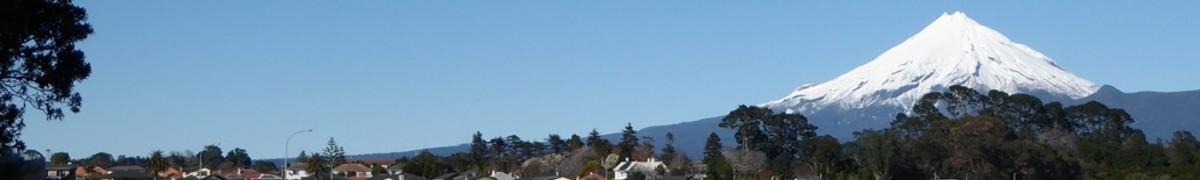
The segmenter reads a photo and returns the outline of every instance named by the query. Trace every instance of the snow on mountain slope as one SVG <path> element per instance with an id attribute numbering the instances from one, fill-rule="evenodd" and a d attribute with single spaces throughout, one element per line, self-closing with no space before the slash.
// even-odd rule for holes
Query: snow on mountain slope
<path id="1" fill-rule="evenodd" d="M 920 32 L 885 52 L 873 60 L 830 81 L 819 84 L 802 86 L 784 98 L 761 105 L 773 109 L 806 114 L 828 108 L 854 109 L 881 105 L 894 106 L 907 110 L 916 99 L 929 92 L 943 89 L 951 85 L 962 85 L 979 90 L 1000 90 L 1011 93 L 1042 93 L 1076 99 L 1085 97 L 1097 91 L 1100 86 L 1065 71 L 1046 56 L 1024 45 L 1013 42 L 999 32 L 978 23 L 960 11 L 943 14 Z"/>

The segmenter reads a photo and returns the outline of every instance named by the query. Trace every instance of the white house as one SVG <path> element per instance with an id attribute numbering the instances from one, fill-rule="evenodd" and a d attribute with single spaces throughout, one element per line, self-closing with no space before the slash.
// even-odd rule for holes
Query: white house
<path id="1" fill-rule="evenodd" d="M 492 170 L 491 173 L 490 177 L 495 179 L 498 180 L 515 180 L 518 179 L 514 176 L 510 174 L 503 172 L 496 171 Z"/>
<path id="2" fill-rule="evenodd" d="M 627 157 L 625 161 L 620 163 L 615 167 L 612 170 L 614 174 L 614 180 L 621 180 L 628 179 L 630 175 L 636 172 L 643 174 L 647 176 L 653 176 L 660 175 L 659 170 L 665 171 L 661 173 L 665 173 L 669 170 L 664 163 L 653 158 L 650 158 L 646 161 L 630 161 Z"/>
<path id="3" fill-rule="evenodd" d="M 203 179 L 204 178 L 212 175 L 212 171 L 210 169 L 206 168 L 200 168 L 196 170 L 191 172 L 187 172 L 184 176 L 185 178 L 188 177 L 194 177 L 199 179 Z"/>
<path id="4" fill-rule="evenodd" d="M 296 163 L 286 168 L 285 173 L 284 179 L 287 180 L 299 180 L 303 178 L 309 177 L 310 175 L 306 170 L 308 167 L 306 163 Z"/>

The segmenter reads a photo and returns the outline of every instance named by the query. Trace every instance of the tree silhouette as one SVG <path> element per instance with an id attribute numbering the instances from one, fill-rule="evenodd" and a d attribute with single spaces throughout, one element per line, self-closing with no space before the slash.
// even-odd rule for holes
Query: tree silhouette
<path id="1" fill-rule="evenodd" d="M 80 94 L 74 91 L 74 86 L 88 77 L 91 72 L 90 64 L 85 61 L 84 53 L 76 47 L 76 43 L 85 39 L 93 32 L 90 24 L 86 22 L 86 13 L 84 9 L 75 5 L 69 0 L 15 0 L 0 3 L 0 158 L 12 156 L 25 149 L 25 143 L 19 139 L 20 132 L 24 126 L 23 117 L 26 107 L 31 107 L 44 113 L 48 120 L 61 120 L 64 116 L 64 108 L 72 112 L 79 112 L 82 101 Z"/>
<path id="2" fill-rule="evenodd" d="M 151 153 L 148 161 L 147 161 L 145 169 L 147 173 L 154 177 L 159 177 L 158 173 L 165 171 L 168 167 L 168 163 L 164 157 L 163 152 L 156 150 Z"/>

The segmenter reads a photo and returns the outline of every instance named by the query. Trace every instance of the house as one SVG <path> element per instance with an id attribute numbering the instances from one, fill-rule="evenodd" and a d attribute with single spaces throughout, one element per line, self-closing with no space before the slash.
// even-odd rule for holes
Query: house
<path id="1" fill-rule="evenodd" d="M 61 179 L 76 179 L 76 175 L 75 166 L 70 164 L 54 165 L 53 164 L 46 167 L 47 174 L 46 179 L 56 180 Z"/>
<path id="2" fill-rule="evenodd" d="M 399 164 L 394 164 L 390 166 L 389 166 L 384 170 L 386 170 L 388 175 L 397 175 L 404 174 L 403 169 L 403 165 Z"/>
<path id="3" fill-rule="evenodd" d="M 632 174 L 639 173 L 648 177 L 654 176 L 655 177 L 659 176 L 668 172 L 668 169 L 663 162 L 657 160 L 653 158 L 650 158 L 646 161 L 630 161 L 627 157 L 624 162 L 619 163 L 616 167 L 613 168 L 614 176 L 614 180 L 620 180 L 629 179 Z"/>
<path id="4" fill-rule="evenodd" d="M 194 177 L 198 179 L 203 179 L 210 176 L 214 176 L 211 170 L 207 168 L 200 168 L 195 170 L 194 170 L 185 174 L 184 176 L 185 178 L 190 177 Z"/>
<path id="5" fill-rule="evenodd" d="M 503 172 L 495 171 L 491 171 L 491 175 L 489 176 L 493 179 L 498 180 L 516 180 L 516 176 L 515 178 L 513 175 Z"/>
<path id="6" fill-rule="evenodd" d="M 372 177 L 371 168 L 361 164 L 355 163 L 346 163 L 348 164 L 343 164 L 333 168 L 333 174 L 337 174 L 341 175 L 350 179 L 360 178 L 364 179 Z"/>
<path id="7" fill-rule="evenodd" d="M 284 179 L 287 180 L 298 180 L 311 176 L 307 171 L 308 165 L 305 163 L 294 163 L 294 164 L 290 166 L 285 169 L 285 174 Z"/>
<path id="8" fill-rule="evenodd" d="M 261 175 L 262 174 L 254 170 L 250 169 L 237 168 L 236 170 L 230 171 L 226 173 L 220 175 L 226 179 L 237 179 L 242 180 L 240 179 L 251 180 L 257 180 Z"/>
<path id="9" fill-rule="evenodd" d="M 282 180 L 284 179 L 280 176 L 272 174 L 268 174 L 264 173 L 262 174 L 260 174 L 257 179 L 260 180 Z"/>
<path id="10" fill-rule="evenodd" d="M 82 166 L 77 166 L 75 169 L 75 173 L 76 179 L 97 179 L 93 177 L 97 177 L 111 173 L 108 170 L 101 167 L 97 166 L 90 168 L 89 168 Z"/>
<path id="11" fill-rule="evenodd" d="M 162 177 L 166 179 L 181 179 L 185 177 L 186 175 L 185 173 L 177 168 L 169 168 L 157 173 L 157 177 Z"/>

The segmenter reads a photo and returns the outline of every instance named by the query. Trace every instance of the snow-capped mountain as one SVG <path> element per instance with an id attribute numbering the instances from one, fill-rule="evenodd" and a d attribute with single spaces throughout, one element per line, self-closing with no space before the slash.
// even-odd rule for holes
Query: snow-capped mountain
<path id="1" fill-rule="evenodd" d="M 858 109 L 875 106 L 889 106 L 906 110 L 920 97 L 928 92 L 942 90 L 951 85 L 962 85 L 979 90 L 1000 90 L 1011 93 L 1025 93 L 1073 99 L 1083 98 L 1096 92 L 1100 86 L 1063 70 L 1048 57 L 1025 45 L 1014 42 L 1002 34 L 975 21 L 962 12 L 952 12 L 943 14 L 919 32 L 871 61 L 830 81 L 819 84 L 803 86 L 781 99 L 762 104 L 773 109 L 795 113 L 810 114 L 831 108 L 842 109 Z"/>

